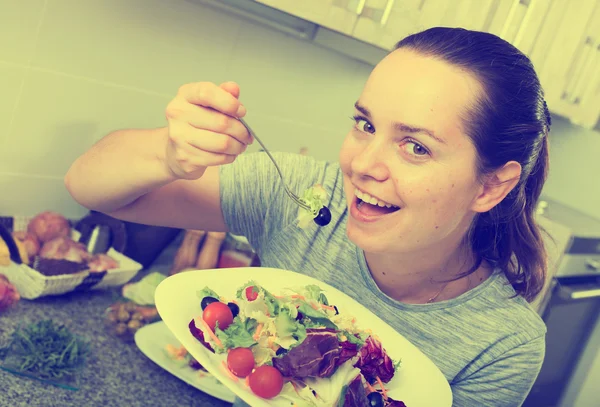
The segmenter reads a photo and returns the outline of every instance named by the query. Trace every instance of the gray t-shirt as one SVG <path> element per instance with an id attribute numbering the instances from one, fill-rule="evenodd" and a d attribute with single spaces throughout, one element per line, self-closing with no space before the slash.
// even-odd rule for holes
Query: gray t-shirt
<path id="1" fill-rule="evenodd" d="M 339 164 L 317 161 L 309 157 L 284 153 L 273 153 L 288 184 L 297 195 L 318 182 L 323 185 L 329 196 L 328 206 L 332 214 L 332 222 L 325 227 L 313 226 L 303 230 L 297 226 L 298 206 L 287 197 L 275 168 L 264 152 L 240 155 L 233 164 L 220 167 L 221 204 L 226 224 L 232 233 L 245 236 L 256 250 L 262 265 L 304 273 L 339 289 L 370 309 L 415 345 L 437 365 L 451 385 L 455 406 L 464 407 L 520 406 L 531 388 L 539 372 L 544 357 L 546 328 L 542 320 L 522 297 L 514 297 L 515 292 L 502 272 L 498 271 L 479 286 L 454 299 L 423 305 L 405 304 L 388 297 L 378 287 L 371 276 L 362 251 L 347 238 L 346 231 L 348 212 Z"/>

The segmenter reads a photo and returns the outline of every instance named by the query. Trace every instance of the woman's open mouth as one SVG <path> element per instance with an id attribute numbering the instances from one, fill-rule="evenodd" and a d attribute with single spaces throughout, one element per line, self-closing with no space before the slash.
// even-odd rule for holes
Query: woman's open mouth
<path id="1" fill-rule="evenodd" d="M 400 207 L 381 200 L 357 189 L 355 189 L 355 198 L 352 203 L 351 208 L 351 215 L 361 221 L 374 221 L 378 218 L 398 211 Z"/>

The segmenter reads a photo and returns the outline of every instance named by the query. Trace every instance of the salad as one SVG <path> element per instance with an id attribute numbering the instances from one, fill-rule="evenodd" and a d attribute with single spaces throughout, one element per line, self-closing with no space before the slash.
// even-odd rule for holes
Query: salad
<path id="1" fill-rule="evenodd" d="M 325 226 L 331 222 L 331 214 L 329 210 L 325 205 L 327 193 L 321 184 L 317 184 L 306 190 L 300 200 L 311 209 L 309 210 L 299 206 L 298 213 L 298 226 L 303 229 L 306 229 L 311 223 L 313 221 L 320 226 Z"/>
<path id="2" fill-rule="evenodd" d="M 368 331 L 359 329 L 354 318 L 340 312 L 336 306 L 330 304 L 322 290 L 316 285 L 285 290 L 281 295 L 275 295 L 251 280 L 237 290 L 235 298 L 228 300 L 207 287 L 198 292 L 202 314 L 192 319 L 188 326 L 192 335 L 217 356 L 221 357 L 221 366 L 231 379 L 237 381 L 242 380 L 256 396 L 266 399 L 276 398 L 296 407 L 362 407 L 366 406 L 387 407 L 406 407 L 404 403 L 388 397 L 386 385 L 394 376 L 400 364 L 389 357 L 377 336 Z"/>

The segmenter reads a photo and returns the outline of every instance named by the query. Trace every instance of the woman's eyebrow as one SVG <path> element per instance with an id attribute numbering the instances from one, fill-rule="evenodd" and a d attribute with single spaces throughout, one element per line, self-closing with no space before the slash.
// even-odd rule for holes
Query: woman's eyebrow
<path id="1" fill-rule="evenodd" d="M 418 133 L 422 133 L 428 135 L 439 143 L 446 144 L 444 140 L 435 135 L 433 131 L 423 128 L 406 124 L 400 122 L 396 122 L 392 124 L 395 130 L 402 132 L 415 134 Z M 354 106 L 359 111 L 367 117 L 371 119 L 371 115 L 368 109 L 357 101 Z"/>

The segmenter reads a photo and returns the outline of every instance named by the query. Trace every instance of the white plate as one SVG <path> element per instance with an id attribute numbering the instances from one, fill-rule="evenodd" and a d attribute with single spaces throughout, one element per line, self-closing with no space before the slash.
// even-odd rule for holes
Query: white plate
<path id="1" fill-rule="evenodd" d="M 181 364 L 169 358 L 165 351 L 167 345 L 171 344 L 176 347 L 180 346 L 179 342 L 171 332 L 163 321 L 159 321 L 152 324 L 147 325 L 138 330 L 135 335 L 135 342 L 139 349 L 150 359 L 159 366 L 176 377 L 194 387 L 214 397 L 233 404 L 235 398 L 235 394 L 209 374 L 199 371 L 194 370 L 186 364 Z"/>
<path id="2" fill-rule="evenodd" d="M 342 313 L 355 316 L 359 326 L 364 329 L 371 329 L 381 340 L 382 344 L 392 359 L 401 359 L 402 363 L 393 379 L 388 383 L 389 393 L 392 398 L 403 401 L 407 407 L 451 407 L 452 403 L 451 389 L 445 377 L 432 361 L 400 334 L 363 306 L 335 288 L 305 275 L 289 271 L 271 268 L 241 267 L 239 268 L 190 271 L 173 275 L 162 281 L 155 291 L 155 300 L 158 312 L 171 331 L 189 352 L 212 374 L 247 403 L 254 407 L 289 406 L 289 403 L 277 397 L 270 400 L 265 400 L 254 395 L 244 384 L 243 380 L 235 381 L 230 378 L 221 364 L 224 356 L 214 354 L 208 350 L 189 332 L 188 325 L 193 318 L 201 315 L 200 300 L 196 295 L 197 291 L 207 286 L 226 298 L 234 298 L 236 290 L 250 280 L 254 280 L 274 294 L 278 294 L 286 288 L 316 284 L 323 290 L 331 304 L 335 304 Z"/>

